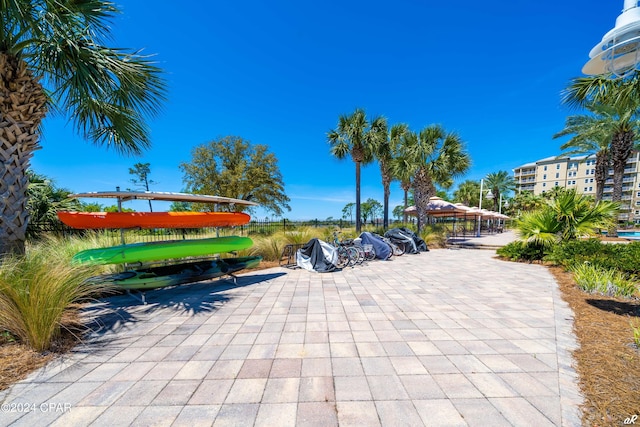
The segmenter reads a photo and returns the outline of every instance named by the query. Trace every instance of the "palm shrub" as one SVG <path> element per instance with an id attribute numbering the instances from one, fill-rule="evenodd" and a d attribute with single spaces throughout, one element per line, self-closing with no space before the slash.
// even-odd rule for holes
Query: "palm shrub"
<path id="1" fill-rule="evenodd" d="M 561 193 L 554 199 L 549 201 L 540 209 L 525 213 L 514 223 L 521 241 L 540 245 L 548 249 L 558 242 L 574 240 L 580 237 L 593 236 L 601 229 L 610 227 L 615 221 L 619 204 L 606 201 L 600 201 L 595 203 L 587 196 L 578 193 L 573 189 Z"/>
<path id="2" fill-rule="evenodd" d="M 49 240 L 28 247 L 24 256 L 6 256 L 0 265 L 0 331 L 8 332 L 17 340 L 39 351 L 50 350 L 65 328 L 74 328 L 78 326 L 79 303 L 86 301 L 93 296 L 112 290 L 109 285 L 91 283 L 87 280 L 99 272 L 97 267 L 71 265 L 68 251 L 61 249 L 60 241 Z"/>

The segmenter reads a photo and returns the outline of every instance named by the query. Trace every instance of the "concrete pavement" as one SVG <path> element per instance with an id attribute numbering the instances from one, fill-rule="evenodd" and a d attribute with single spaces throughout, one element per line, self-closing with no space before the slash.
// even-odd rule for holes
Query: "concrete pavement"
<path id="1" fill-rule="evenodd" d="M 224 279 L 146 293 L 147 306 L 123 294 L 93 307 L 101 328 L 71 354 L 48 365 L 1 394 L 0 425 L 30 426 L 52 425 L 283 426 L 467 426 L 580 426 L 579 405 L 582 401 L 570 353 L 577 345 L 572 332 L 572 312 L 561 298 L 555 280 L 543 266 L 498 261 L 493 251 L 440 249 L 416 255 L 408 255 L 327 274 L 277 268 L 246 273 L 234 284 Z"/>

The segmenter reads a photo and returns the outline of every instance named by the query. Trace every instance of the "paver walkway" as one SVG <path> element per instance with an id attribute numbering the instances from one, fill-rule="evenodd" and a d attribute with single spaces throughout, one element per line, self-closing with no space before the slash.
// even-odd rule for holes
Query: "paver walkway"
<path id="1" fill-rule="evenodd" d="M 146 307 L 125 295 L 109 299 L 105 308 L 113 309 L 118 316 L 102 317 L 103 328 L 73 354 L 55 362 L 1 393 L 0 425 L 33 426 L 129 425 L 302 426 L 446 426 L 514 426 L 580 425 L 580 396 L 570 354 L 577 344 L 571 332 L 573 315 L 560 296 L 555 280 L 543 266 L 496 261 L 494 251 L 442 249 L 416 255 L 408 255 L 328 274 L 278 268 L 248 273 L 239 278 L 237 286 L 225 280 L 148 292 Z"/>

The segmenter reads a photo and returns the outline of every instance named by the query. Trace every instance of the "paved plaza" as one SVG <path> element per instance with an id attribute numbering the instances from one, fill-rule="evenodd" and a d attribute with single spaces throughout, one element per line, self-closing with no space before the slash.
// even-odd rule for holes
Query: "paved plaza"
<path id="1" fill-rule="evenodd" d="M 441 249 L 323 274 L 280 268 L 247 272 L 234 284 L 229 280 L 217 280 L 146 293 L 146 306 L 127 295 L 110 298 L 92 310 L 99 315 L 95 333 L 71 354 L 57 360 L 1 393 L 0 425 L 35 426 L 129 425 L 214 426 L 573 426 L 581 425 L 578 407 L 582 401 L 570 353 L 577 346 L 572 330 L 572 312 L 563 300 L 551 274 L 544 266 L 505 262 L 495 259 L 495 250 Z"/>

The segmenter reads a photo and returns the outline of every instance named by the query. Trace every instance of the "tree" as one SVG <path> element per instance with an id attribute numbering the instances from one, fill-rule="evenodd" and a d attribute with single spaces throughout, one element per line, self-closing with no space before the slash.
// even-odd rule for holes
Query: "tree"
<path id="1" fill-rule="evenodd" d="M 515 190 L 515 182 L 512 176 L 506 171 L 499 171 L 497 172 L 489 173 L 485 178 L 486 185 L 491 191 L 493 195 L 493 210 L 496 212 L 500 211 L 500 207 L 501 195 L 505 195 L 509 192 Z"/>
<path id="2" fill-rule="evenodd" d="M 579 115 L 569 116 L 566 120 L 564 129 L 552 137 L 557 138 L 569 135 L 575 135 L 559 148 L 565 151 L 564 155 L 583 154 L 591 155 L 595 154 L 595 167 L 596 201 L 602 200 L 605 182 L 608 176 L 608 172 L 611 161 L 610 145 L 617 126 L 617 118 L 614 111 L 607 106 L 594 104 L 586 104 L 585 108 L 591 111 L 592 115 Z"/>
<path id="3" fill-rule="evenodd" d="M 417 217 L 418 232 L 426 220 L 426 211 L 430 197 L 436 192 L 435 183 L 447 189 L 453 184 L 453 178 L 460 175 L 467 170 L 470 164 L 469 154 L 464 149 L 462 141 L 456 133 L 446 133 L 442 127 L 438 125 L 426 126 L 418 135 L 414 132 L 408 132 L 403 139 L 403 147 L 409 167 L 414 173 L 413 183 L 414 195 Z"/>
<path id="4" fill-rule="evenodd" d="M 407 125 L 403 124 L 395 124 L 388 131 L 386 121 L 383 117 L 373 121 L 371 127 L 373 146 L 375 156 L 379 163 L 383 187 L 384 200 L 383 201 L 383 228 L 387 230 L 389 222 L 389 207 L 390 185 L 394 177 L 392 166 L 394 151 L 394 147 L 398 145 L 402 137 L 408 129 Z"/>
<path id="5" fill-rule="evenodd" d="M 345 219 L 349 218 L 351 222 L 352 220 L 353 222 L 353 212 L 355 205 L 355 203 L 351 202 L 345 205 L 342 210 L 342 218 Z"/>
<path id="6" fill-rule="evenodd" d="M 38 149 L 42 130 L 41 123 L 49 111 L 55 110 L 68 116 L 75 125 L 76 130 L 88 140 L 98 145 L 112 148 L 123 153 L 138 153 L 151 144 L 145 118 L 156 113 L 165 93 L 165 86 L 158 68 L 145 56 L 106 46 L 103 42 L 109 38 L 110 20 L 119 12 L 112 2 L 104 0 L 77 1 L 25 0 L 0 1 L 0 123 L 0 160 L 3 164 L 0 174 L 0 249 L 0 257 L 9 253 L 23 253 L 26 229 L 29 219 L 27 205 L 28 179 L 26 173 L 34 151 Z M 46 91 L 40 81 L 48 82 Z"/>
<path id="7" fill-rule="evenodd" d="M 605 76 L 585 77 L 573 79 L 569 87 L 564 91 L 563 102 L 571 106 L 601 105 L 609 109 L 610 113 L 615 120 L 612 130 L 610 146 L 610 154 L 613 171 L 613 186 L 612 201 L 619 203 L 622 199 L 622 189 L 625 166 L 635 144 L 639 125 L 638 120 L 638 114 L 640 106 L 640 76 L 636 73 L 629 78 L 612 80 Z M 617 237 L 617 227 L 612 227 L 609 231 L 609 235 Z"/>
<path id="8" fill-rule="evenodd" d="M 535 195 L 532 191 L 522 191 L 514 196 L 514 197 L 510 202 L 509 210 L 519 216 L 522 213 L 532 211 L 541 208 L 545 202 L 543 197 L 539 195 Z"/>
<path id="9" fill-rule="evenodd" d="M 378 201 L 371 198 L 369 198 L 364 202 L 362 204 L 362 210 L 361 212 L 362 216 L 363 224 L 366 224 L 368 218 L 372 223 L 382 210 L 382 205 Z"/>
<path id="10" fill-rule="evenodd" d="M 129 174 L 136 176 L 129 181 L 137 186 L 142 188 L 146 191 L 150 191 L 150 185 L 157 184 L 149 178 L 150 170 L 150 163 L 135 163 L 133 168 L 129 168 Z M 152 204 L 150 199 L 149 202 L 149 208 L 152 213 Z"/>
<path id="11" fill-rule="evenodd" d="M 400 139 L 395 141 L 393 145 L 394 155 L 391 160 L 390 164 L 390 168 L 392 175 L 396 180 L 400 181 L 400 185 L 404 194 L 403 223 L 407 223 L 407 215 L 405 211 L 409 206 L 409 192 L 412 186 L 414 171 L 407 154 L 404 145 L 403 146 L 408 129 Z"/>
<path id="12" fill-rule="evenodd" d="M 404 211 L 404 207 L 402 205 L 399 205 L 395 206 L 392 212 L 392 215 L 399 221 L 403 219 L 405 215 Z"/>
<path id="13" fill-rule="evenodd" d="M 355 204 L 356 212 L 356 233 L 361 232 L 361 199 L 360 194 L 361 172 L 361 165 L 370 163 L 373 159 L 373 139 L 378 135 L 374 132 L 370 132 L 369 121 L 367 120 L 365 111 L 361 109 L 356 109 L 352 115 L 340 115 L 336 129 L 328 132 L 327 137 L 330 147 L 331 154 L 339 159 L 343 159 L 350 155 L 355 164 L 356 198 Z"/>
<path id="14" fill-rule="evenodd" d="M 480 186 L 480 182 L 469 180 L 467 180 L 458 185 L 458 189 L 454 191 L 454 201 L 458 202 L 470 207 L 473 206 L 478 206 L 479 202 Z"/>
<path id="15" fill-rule="evenodd" d="M 27 210 L 31 219 L 27 228 L 27 235 L 35 236 L 41 229 L 31 226 L 45 224 L 49 225 L 59 223 L 57 216 L 57 210 L 76 210 L 80 207 L 80 203 L 75 199 L 69 199 L 68 196 L 71 192 L 65 189 L 57 187 L 52 180 L 48 179 L 46 176 L 37 174 L 30 170 L 26 172 L 29 179 Z"/>
<path id="16" fill-rule="evenodd" d="M 179 165 L 184 174 L 183 179 L 187 191 L 197 194 L 207 194 L 240 199 L 256 202 L 264 209 L 273 213 L 278 216 L 282 215 L 285 209 L 290 211 L 289 200 L 284 191 L 284 183 L 274 154 L 268 152 L 268 146 L 259 144 L 254 145 L 238 136 L 226 136 L 198 146 L 193 149 L 191 163 L 184 162 Z M 197 210 L 205 210 L 215 208 L 210 205 L 193 204 L 192 207 Z M 247 210 L 252 211 L 245 206 L 234 205 L 234 208 L 225 205 L 224 209 Z"/>

